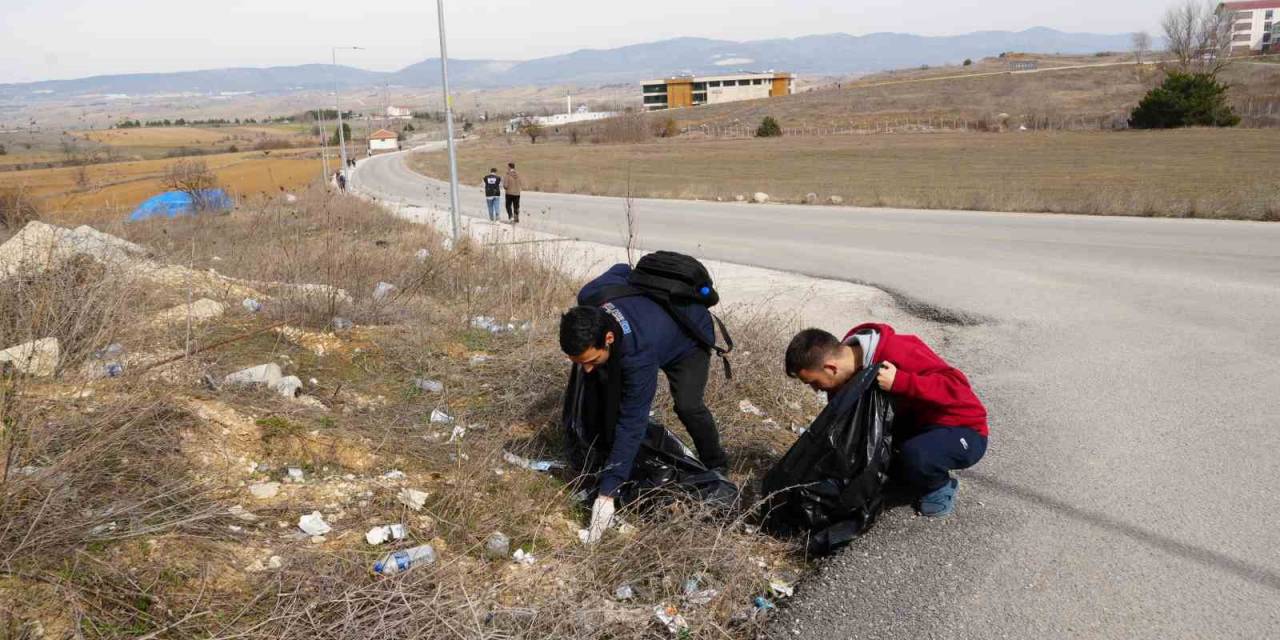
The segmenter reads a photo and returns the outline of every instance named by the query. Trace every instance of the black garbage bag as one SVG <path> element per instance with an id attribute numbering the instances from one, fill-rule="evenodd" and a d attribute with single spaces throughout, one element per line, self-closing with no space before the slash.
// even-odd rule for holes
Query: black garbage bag
<path id="1" fill-rule="evenodd" d="M 739 493 L 737 487 L 720 474 L 707 468 L 694 453 L 661 424 L 650 420 L 645 438 L 634 462 L 629 480 L 621 485 L 615 497 L 621 506 L 631 503 L 648 493 L 658 491 L 679 490 L 717 507 L 729 508 L 736 503 Z M 569 459 L 576 469 L 594 478 L 605 466 L 610 452 L 621 399 L 621 370 L 611 362 L 585 375 L 579 365 L 572 368 L 565 396 L 563 420 Z"/>
<path id="2" fill-rule="evenodd" d="M 883 506 L 883 490 L 887 481 L 892 452 L 892 425 L 894 413 L 889 396 L 875 385 L 878 365 L 860 372 L 828 405 L 782 459 L 763 478 L 762 520 L 766 530 L 780 536 L 807 535 L 809 551 L 819 555 L 827 554 L 862 534 L 873 525 Z"/>

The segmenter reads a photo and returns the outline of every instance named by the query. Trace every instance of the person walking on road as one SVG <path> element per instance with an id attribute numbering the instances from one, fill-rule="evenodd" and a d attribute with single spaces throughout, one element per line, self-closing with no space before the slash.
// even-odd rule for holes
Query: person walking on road
<path id="1" fill-rule="evenodd" d="M 337 171 L 339 172 L 335 172 L 335 178 L 338 186 L 341 192 L 345 193 L 346 191 L 347 182 L 346 178 L 341 171 Z"/>
<path id="2" fill-rule="evenodd" d="M 916 336 L 897 333 L 887 324 L 862 324 L 849 331 L 843 341 L 821 329 L 807 329 L 794 336 L 785 354 L 786 374 L 831 397 L 866 367 L 878 367 L 877 385 L 894 398 L 894 456 L 889 475 L 915 492 L 917 510 L 924 516 L 940 517 L 952 514 L 959 483 L 949 472 L 974 466 L 983 458 L 988 446 L 988 413 L 964 374 L 941 358 Z"/>
<path id="3" fill-rule="evenodd" d="M 499 200 L 502 194 L 501 191 L 502 178 L 497 174 L 497 168 L 491 168 L 489 174 L 485 176 L 483 180 L 489 220 L 493 222 L 499 222 Z"/>
<path id="4" fill-rule="evenodd" d="M 505 180 L 506 197 L 505 202 L 506 211 L 510 222 L 514 224 L 519 222 L 521 188 L 521 178 L 516 170 L 514 162 L 509 162 Z"/>

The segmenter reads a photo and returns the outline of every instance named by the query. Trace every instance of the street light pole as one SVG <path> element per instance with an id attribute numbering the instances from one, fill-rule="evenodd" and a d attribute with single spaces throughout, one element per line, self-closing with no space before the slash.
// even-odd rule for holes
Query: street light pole
<path id="1" fill-rule="evenodd" d="M 340 150 L 341 172 L 344 176 L 347 172 L 348 162 L 348 158 L 345 146 L 345 138 L 343 130 L 342 116 L 339 97 L 337 74 L 336 52 L 338 49 L 351 50 L 360 50 L 363 48 L 357 46 L 347 47 L 336 47 L 331 47 L 334 91 L 335 95 L 335 107 L 337 111 L 337 128 Z"/>
<path id="2" fill-rule="evenodd" d="M 453 121 L 451 105 L 452 101 L 449 88 L 447 65 L 447 54 L 446 33 L 443 0 L 437 0 L 442 82 L 444 97 L 447 145 L 450 167 L 450 195 L 452 236 L 455 242 L 459 239 L 460 228 L 460 211 L 458 189 L 457 165 L 454 138 Z"/>

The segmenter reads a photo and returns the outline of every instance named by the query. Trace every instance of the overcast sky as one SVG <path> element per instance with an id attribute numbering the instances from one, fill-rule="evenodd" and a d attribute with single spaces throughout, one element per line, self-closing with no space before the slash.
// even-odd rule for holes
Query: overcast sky
<path id="1" fill-rule="evenodd" d="M 0 0 L 0 83 L 80 77 L 88 75 L 328 62 L 333 44 L 358 44 L 367 51 L 340 53 L 340 62 L 375 70 L 393 70 L 438 54 L 435 4 L 432 0 L 237 0 Z M 949 0 L 647 0 L 640 2 L 593 2 L 566 0 L 445 0 L 451 57 L 527 59 L 585 48 L 607 48 L 681 36 L 744 40 L 840 32 L 858 34 L 886 31 L 945 36 L 979 30 L 1019 30 L 1035 26 L 1102 33 L 1120 33 L 1154 29 L 1168 0 L 985 0 L 978 4 Z"/>

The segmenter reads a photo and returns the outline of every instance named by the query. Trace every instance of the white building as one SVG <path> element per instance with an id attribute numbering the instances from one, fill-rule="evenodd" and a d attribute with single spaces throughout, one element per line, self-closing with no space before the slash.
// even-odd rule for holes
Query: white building
<path id="1" fill-rule="evenodd" d="M 1223 2 L 1218 5 L 1218 13 L 1229 12 L 1233 14 L 1232 37 L 1232 54 L 1242 55 L 1280 51 L 1280 19 L 1280 0 L 1256 1 Z"/>
<path id="2" fill-rule="evenodd" d="M 394 132 L 385 129 L 381 129 L 371 134 L 368 140 L 368 150 L 370 154 L 382 151 L 398 151 L 400 147 L 398 138 L 400 137 Z"/>
<path id="3" fill-rule="evenodd" d="M 556 127 L 569 124 L 611 118 L 620 114 L 613 112 L 591 112 L 586 105 L 581 105 L 576 111 L 571 108 L 571 98 L 567 98 L 567 112 L 545 116 L 526 116 L 510 119 L 506 128 L 507 133 L 515 133 L 527 124 L 534 124 L 544 127 Z"/>
<path id="4" fill-rule="evenodd" d="M 398 119 L 405 120 L 412 119 L 413 115 L 412 109 L 405 107 L 388 106 L 386 109 L 386 117 L 392 119 Z"/>
<path id="5" fill-rule="evenodd" d="M 642 82 L 642 97 L 645 109 L 650 111 L 773 97 L 793 94 L 795 77 L 792 73 L 765 72 L 710 76 L 681 76 Z"/>

